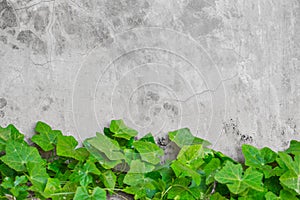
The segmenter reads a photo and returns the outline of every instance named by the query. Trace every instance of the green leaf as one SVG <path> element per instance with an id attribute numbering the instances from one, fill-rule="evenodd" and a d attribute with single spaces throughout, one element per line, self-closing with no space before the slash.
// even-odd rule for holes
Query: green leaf
<path id="1" fill-rule="evenodd" d="M 149 182 L 150 181 L 149 178 L 145 178 L 145 174 L 152 171 L 155 167 L 153 165 L 143 162 L 139 160 L 134 160 L 131 162 L 130 169 L 126 175 L 123 182 L 129 185 L 145 184 Z"/>
<path id="2" fill-rule="evenodd" d="M 247 144 L 243 144 L 242 147 L 242 151 L 245 157 L 245 165 L 256 168 L 261 168 L 265 167 L 266 164 L 274 162 L 277 156 L 277 154 L 269 148 L 267 147 L 265 147 L 260 150 L 252 146 Z"/>
<path id="3" fill-rule="evenodd" d="M 1 163 L 0 166 L 0 170 L 2 177 L 14 177 L 16 175 L 16 171 L 11 168 L 5 164 L 3 163 Z"/>
<path id="4" fill-rule="evenodd" d="M 284 152 L 289 153 L 296 154 L 300 153 L 300 142 L 295 140 L 292 140 L 291 139 L 290 144 L 289 148 Z"/>
<path id="5" fill-rule="evenodd" d="M 168 199 L 182 199 L 191 200 L 196 199 L 196 196 L 194 196 L 192 191 L 187 187 L 180 185 L 176 185 L 172 187 L 173 188 L 169 190 L 168 195 Z"/>
<path id="6" fill-rule="evenodd" d="M 30 161 L 27 165 L 27 170 L 29 175 L 28 178 L 29 179 L 33 186 L 30 188 L 34 191 L 40 192 L 44 190 L 46 186 L 49 176 L 46 171 L 46 168 L 40 165 L 35 164 L 37 163 L 32 163 Z"/>
<path id="7" fill-rule="evenodd" d="M 296 197 L 295 194 L 294 194 L 287 190 L 281 190 L 280 193 L 280 199 L 283 200 L 298 200 L 300 199 Z"/>
<path id="8" fill-rule="evenodd" d="M 104 184 L 106 188 L 113 190 L 115 187 L 117 177 L 116 176 L 111 170 L 109 170 L 105 171 L 105 172 L 101 174 L 100 178 L 101 180 Z"/>
<path id="9" fill-rule="evenodd" d="M 75 200 L 106 200 L 106 194 L 105 190 L 102 189 L 98 187 L 95 187 L 92 193 L 93 194 L 89 194 L 86 188 L 84 187 L 78 187 L 75 194 L 74 199 Z"/>
<path id="10" fill-rule="evenodd" d="M 221 152 L 217 151 L 213 151 L 213 153 L 215 157 L 220 159 L 221 163 L 224 163 L 225 161 L 229 161 L 233 163 L 238 163 L 236 161 L 229 157 L 225 155 Z"/>
<path id="11" fill-rule="evenodd" d="M 151 198 L 147 198 L 147 193 L 146 188 L 142 187 L 138 185 L 133 185 L 135 186 L 125 187 L 127 188 L 123 189 L 123 193 L 124 191 L 125 193 L 134 195 L 134 199 L 145 199 L 147 200 Z M 149 190 L 148 187 L 147 190 Z"/>
<path id="12" fill-rule="evenodd" d="M 29 162 L 37 164 L 35 165 L 40 165 L 40 166 L 44 164 L 44 161 L 39 154 L 39 153 L 36 148 L 28 146 L 27 144 L 22 142 L 23 143 L 13 140 L 9 140 L 6 145 L 6 155 L 0 158 L 7 165 L 13 169 L 20 172 L 25 171 L 26 171 L 26 167 L 25 165 Z"/>
<path id="13" fill-rule="evenodd" d="M 298 175 L 291 171 L 289 171 L 285 173 L 280 177 L 280 182 L 287 187 L 294 190 L 295 191 L 299 194 L 300 194 L 300 177 L 299 173 Z"/>
<path id="14" fill-rule="evenodd" d="M 88 157 L 88 153 L 86 149 L 82 148 L 75 149 L 77 148 L 78 143 L 74 137 L 72 136 L 68 136 L 58 135 L 57 140 L 57 147 L 56 151 L 58 156 L 73 158 L 77 160 L 83 161 Z"/>
<path id="15" fill-rule="evenodd" d="M 139 141 L 135 141 L 133 144 L 133 145 L 140 154 L 141 158 L 145 161 L 155 165 L 156 163 L 157 165 L 160 161 L 160 156 L 163 156 L 164 153 L 162 149 L 157 146 L 157 145 L 150 142 Z"/>
<path id="16" fill-rule="evenodd" d="M 3 182 L 1 184 L 2 187 L 6 189 L 8 189 L 14 187 L 14 182 L 13 178 L 9 177 L 5 177 L 3 180 Z"/>
<path id="17" fill-rule="evenodd" d="M 267 192 L 265 195 L 266 200 L 280 200 L 280 198 L 275 195 L 275 194 L 271 192 Z"/>
<path id="18" fill-rule="evenodd" d="M 261 185 L 262 184 L 262 180 L 263 174 L 251 168 L 246 169 L 244 176 L 243 174 L 243 170 L 241 165 L 239 164 L 234 164 L 231 162 L 227 161 L 224 167 L 215 175 L 215 179 L 219 182 L 223 184 L 226 184 L 229 189 L 232 193 L 237 194 L 244 192 L 249 187 L 255 190 L 262 191 L 263 191 L 263 189 Z"/>
<path id="19" fill-rule="evenodd" d="M 92 151 L 94 154 L 95 157 L 95 151 L 92 150 L 93 148 L 105 154 L 106 157 L 110 160 L 120 160 L 125 158 L 123 153 L 122 153 L 120 148 L 117 142 L 109 138 L 102 134 L 98 133 L 97 132 L 96 137 L 90 138 L 85 140 L 84 144 L 87 149 Z"/>
<path id="20" fill-rule="evenodd" d="M 253 168 L 247 168 L 244 174 L 243 180 L 243 184 L 244 184 L 253 189 L 260 192 L 264 191 L 263 187 L 262 186 L 262 182 L 263 174 L 259 172 Z"/>
<path id="21" fill-rule="evenodd" d="M 184 128 L 174 131 L 168 133 L 169 137 L 169 139 L 175 143 L 180 147 L 182 147 L 186 145 L 201 144 L 203 144 L 203 146 L 207 146 L 211 144 L 207 141 L 200 138 L 194 137 L 188 128 Z"/>
<path id="22" fill-rule="evenodd" d="M 81 186 L 85 186 L 85 187 L 89 185 L 89 184 L 93 182 L 93 176 L 90 174 L 100 175 L 101 173 L 94 163 L 90 161 L 87 161 L 86 163 L 82 165 L 81 163 L 76 166 L 73 173 L 70 177 L 70 180 L 74 182 L 79 182 Z"/>
<path id="23" fill-rule="evenodd" d="M 54 194 L 61 189 L 60 184 L 60 180 L 58 179 L 52 178 L 48 178 L 47 181 L 43 194 L 44 196 L 49 198 L 52 194 Z"/>
<path id="24" fill-rule="evenodd" d="M 293 190 L 299 194 L 300 194 L 300 154 L 296 154 L 294 157 L 294 161 L 291 156 L 286 153 L 282 152 L 279 152 L 280 159 L 281 159 L 288 169 L 288 171 L 283 174 L 279 179 L 282 184 L 287 187 Z"/>
<path id="25" fill-rule="evenodd" d="M 61 131 L 56 130 L 52 130 L 50 126 L 43 122 L 38 121 L 36 125 L 35 130 L 38 134 L 34 135 L 31 140 L 38 145 L 45 151 L 49 151 L 53 149 L 57 143 L 57 137 L 61 135 L 62 135 Z"/>
<path id="26" fill-rule="evenodd" d="M 218 192 L 214 193 L 214 194 L 210 196 L 210 200 L 226 200 L 228 199 L 224 197 L 219 193 Z"/>
<path id="27" fill-rule="evenodd" d="M 18 186 L 18 185 L 27 183 L 28 180 L 26 176 L 22 175 L 24 176 L 16 176 L 14 183 L 14 186 Z"/>
<path id="28" fill-rule="evenodd" d="M 204 167 L 203 171 L 205 172 L 206 178 L 206 183 L 207 185 L 215 181 L 214 177 L 218 169 L 220 168 L 221 164 L 220 160 L 218 158 L 214 158 Z"/>
<path id="29" fill-rule="evenodd" d="M 13 178 L 7 177 L 6 176 L 1 184 L 1 186 L 11 192 L 11 193 L 14 197 L 18 197 L 15 199 L 24 199 L 26 198 L 28 194 L 27 189 L 28 191 L 28 187 L 26 184 L 28 181 L 29 180 L 25 177 L 27 176 L 16 176 L 14 181 Z"/>
<path id="30" fill-rule="evenodd" d="M 17 141 L 23 143 L 24 143 L 24 135 L 20 133 L 16 127 L 14 125 L 10 124 L 5 128 L 0 127 L 0 152 L 5 150 L 5 148 L 7 141 L 12 140 Z"/>
<path id="31" fill-rule="evenodd" d="M 114 133 L 114 137 L 123 138 L 128 140 L 136 136 L 139 133 L 135 130 L 130 128 L 125 125 L 123 120 L 112 120 L 110 126 L 110 131 Z"/>
<path id="32" fill-rule="evenodd" d="M 261 192 L 251 189 L 249 190 L 247 190 L 245 194 L 243 194 L 240 198 L 239 196 L 238 200 L 247 200 L 251 199 L 256 200 L 265 200 L 265 194 L 266 194 L 265 192 Z"/>
<path id="33" fill-rule="evenodd" d="M 191 168 L 195 170 L 197 170 L 203 163 L 204 165 L 204 160 L 202 159 L 204 156 L 204 152 L 203 148 L 201 144 L 197 144 L 195 145 L 187 146 L 183 146 L 177 156 L 177 160 L 181 162 L 182 164 L 186 165 Z"/>
<path id="34" fill-rule="evenodd" d="M 122 160 L 109 160 L 105 154 L 95 147 L 90 145 L 87 141 L 84 141 L 84 145 L 93 157 L 101 164 L 103 168 L 107 169 L 111 169 L 118 165 L 118 164 L 122 163 Z"/>
<path id="35" fill-rule="evenodd" d="M 190 177 L 194 180 L 197 185 L 200 185 L 201 181 L 201 175 L 199 173 L 185 165 L 178 161 L 174 161 L 171 165 L 171 167 L 173 170 L 177 178 L 178 177 Z"/>
<path id="36" fill-rule="evenodd" d="M 139 153 L 138 153 L 133 149 L 124 149 L 124 154 L 126 163 L 129 165 L 130 165 L 131 161 L 134 160 L 141 159 L 141 157 Z"/>
<path id="37" fill-rule="evenodd" d="M 154 144 L 156 144 L 155 140 L 152 134 L 150 133 L 146 134 L 146 135 L 139 139 L 139 141 L 150 142 Z"/>

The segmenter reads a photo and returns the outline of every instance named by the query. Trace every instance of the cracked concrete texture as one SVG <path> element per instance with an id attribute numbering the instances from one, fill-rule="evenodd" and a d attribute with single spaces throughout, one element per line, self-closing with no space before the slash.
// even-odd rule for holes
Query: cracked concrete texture
<path id="1" fill-rule="evenodd" d="M 47 0 L 43 1 L 27 0 L 0 0 L 0 123 L 2 127 L 12 122 L 28 136 L 33 135 L 33 128 L 37 120 L 46 121 L 54 127 L 82 139 L 92 136 L 106 126 L 112 118 L 123 118 L 127 124 L 140 131 L 140 137 L 150 131 L 158 138 L 164 137 L 167 131 L 187 126 L 198 136 L 210 140 L 214 147 L 236 158 L 240 158 L 240 147 L 243 142 L 258 146 L 268 146 L 276 150 L 285 149 L 291 139 L 300 139 L 300 45 L 300 2 L 296 0 L 252 1 L 217 0 L 213 1 L 201 0 L 172 1 L 162 0 L 149 1 L 145 0 Z"/>

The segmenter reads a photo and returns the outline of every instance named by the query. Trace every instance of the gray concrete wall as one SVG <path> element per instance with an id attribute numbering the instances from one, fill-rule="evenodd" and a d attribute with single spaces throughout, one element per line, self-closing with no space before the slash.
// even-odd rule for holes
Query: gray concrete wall
<path id="1" fill-rule="evenodd" d="M 101 130 L 114 118 L 122 118 L 130 126 L 140 131 L 140 137 L 150 131 L 158 138 L 164 137 L 167 131 L 187 126 L 198 136 L 210 140 L 214 147 L 238 159 L 241 143 L 247 143 L 259 146 L 268 146 L 277 150 L 285 148 L 291 139 L 300 139 L 300 4 L 299 0 L 178 0 L 45 0 L 0 0 L 0 124 L 4 126 L 12 122 L 28 136 L 33 135 L 33 128 L 37 120 L 46 121 L 54 127 L 83 140 Z"/>

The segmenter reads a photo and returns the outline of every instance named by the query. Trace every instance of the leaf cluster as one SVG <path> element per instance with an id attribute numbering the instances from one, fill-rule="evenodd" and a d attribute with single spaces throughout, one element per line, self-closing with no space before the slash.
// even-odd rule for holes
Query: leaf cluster
<path id="1" fill-rule="evenodd" d="M 125 193 L 131 195 L 135 199 L 153 199 L 157 200 L 176 199 L 192 200 L 197 199 L 204 199 L 221 200 L 225 199 L 252 200 L 271 200 L 300 199 L 300 142 L 292 140 L 288 149 L 277 153 L 267 147 L 259 149 L 245 143 L 242 147 L 242 151 L 245 158 L 245 163 L 240 163 L 223 154 L 208 147 L 211 143 L 193 135 L 188 128 L 179 129 L 168 133 L 169 139 L 181 149 L 175 160 L 163 160 L 164 152 L 156 143 L 152 134 L 150 133 L 141 138 L 137 138 L 138 132 L 126 126 L 122 120 L 112 120 L 109 128 L 104 128 L 103 133 L 96 133 L 95 137 L 89 138 L 84 141 L 82 147 L 78 147 L 78 141 L 72 136 L 64 135 L 60 130 L 54 130 L 44 122 L 37 122 L 35 129 L 36 133 L 30 140 L 26 142 L 22 133 L 12 125 L 0 129 L 0 199 L 22 199 L 33 198 L 58 200 L 63 199 L 87 200 L 92 199 L 99 200 L 106 199 L 108 195 Z M 124 195 L 120 197 L 127 199 Z"/>

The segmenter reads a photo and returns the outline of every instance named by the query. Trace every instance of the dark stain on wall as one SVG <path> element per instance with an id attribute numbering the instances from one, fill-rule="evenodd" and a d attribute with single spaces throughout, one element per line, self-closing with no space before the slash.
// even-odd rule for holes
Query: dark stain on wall
<path id="1" fill-rule="evenodd" d="M 0 41 L 5 44 L 7 44 L 7 36 L 2 36 L 1 34 L 0 39 Z"/>
<path id="2" fill-rule="evenodd" d="M 4 111 L 0 110 L 0 118 L 4 118 L 5 116 L 5 115 Z"/>
<path id="3" fill-rule="evenodd" d="M 230 134 L 240 136 L 241 134 L 238 128 L 238 121 L 236 120 L 231 119 L 227 122 L 223 122 L 223 129 L 225 133 L 226 134 Z"/>
<path id="4" fill-rule="evenodd" d="M 208 15 L 208 13 L 204 11 L 204 8 L 208 8 L 209 7 L 213 9 L 214 9 L 215 5 L 214 1 L 209 2 L 205 0 L 193 0 L 188 3 L 180 19 L 184 25 L 183 29 L 188 30 L 191 35 L 195 37 L 199 36 L 200 35 L 205 35 L 211 33 L 213 30 L 221 28 L 223 25 L 223 23 L 221 19 L 216 17 L 212 17 Z"/>
<path id="5" fill-rule="evenodd" d="M 0 27 L 1 29 L 5 29 L 9 27 L 12 28 L 17 26 L 17 18 L 14 12 L 14 10 L 12 6 L 10 6 L 6 0 L 2 0 L 2 2 L 0 2 Z"/>
<path id="6" fill-rule="evenodd" d="M 17 39 L 20 42 L 24 44 L 28 47 L 32 49 L 35 54 L 46 54 L 47 50 L 47 46 L 45 42 L 44 42 L 36 35 L 30 30 L 23 30 L 18 34 Z"/>
<path id="7" fill-rule="evenodd" d="M 75 49 L 76 48 L 83 49 L 90 49 L 95 47 L 98 45 L 105 46 L 113 42 L 113 38 L 111 36 L 110 31 L 105 23 L 102 19 L 93 17 L 65 3 L 62 3 L 57 6 L 55 13 L 55 23 L 52 29 L 55 37 L 57 49 L 57 54 L 62 54 L 64 49 L 69 45 L 76 45 Z M 63 45 L 59 44 L 63 41 Z"/>
<path id="8" fill-rule="evenodd" d="M 160 99 L 160 97 L 158 93 L 152 91 L 148 91 L 146 94 L 146 99 L 147 101 L 152 100 L 156 102 Z"/>
<path id="9" fill-rule="evenodd" d="M 7 100 L 4 98 L 0 98 L 0 109 L 4 108 L 7 104 Z"/>
<path id="10" fill-rule="evenodd" d="M 243 142 L 248 143 L 252 143 L 253 141 L 253 137 L 245 134 L 241 135 L 240 141 L 241 140 Z"/>

